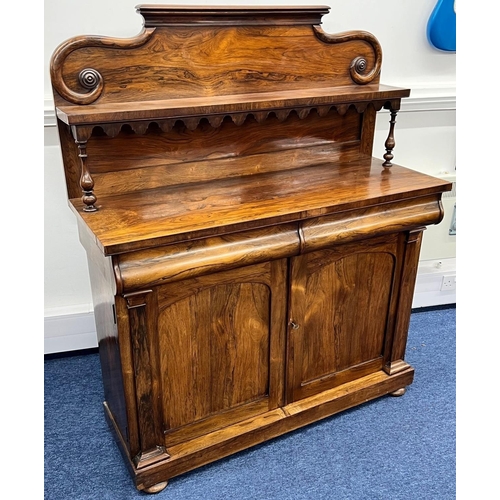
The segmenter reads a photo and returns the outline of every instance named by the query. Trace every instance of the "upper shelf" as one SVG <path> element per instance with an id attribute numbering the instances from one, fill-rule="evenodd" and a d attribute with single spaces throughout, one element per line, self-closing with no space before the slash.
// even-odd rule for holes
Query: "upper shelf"
<path id="1" fill-rule="evenodd" d="M 410 95 L 409 89 L 378 85 L 309 88 L 278 91 L 195 97 L 127 102 L 115 102 L 82 106 L 68 104 L 57 107 L 57 117 L 68 125 L 96 125 L 102 123 L 113 123 L 133 121 L 146 121 L 220 115 L 224 116 L 239 113 L 248 113 L 268 112 L 284 109 L 306 108 L 369 102 L 377 102 L 380 108 L 388 101 L 400 99 Z"/>

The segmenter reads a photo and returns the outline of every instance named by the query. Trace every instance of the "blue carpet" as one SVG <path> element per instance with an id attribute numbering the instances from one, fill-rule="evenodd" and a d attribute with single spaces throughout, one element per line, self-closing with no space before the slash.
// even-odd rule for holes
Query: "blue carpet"
<path id="1" fill-rule="evenodd" d="M 45 360 L 45 500 L 121 500 L 145 498 L 180 500 L 453 500 L 456 496 L 456 446 L 455 403 L 456 376 L 455 353 L 456 309 L 451 307 L 413 312 L 411 319 L 406 359 L 415 369 L 415 378 L 404 396 L 397 398 L 387 396 L 331 417 L 263 444 L 170 480 L 166 489 L 154 496 L 137 491 L 105 421 L 102 407 L 103 393 L 98 355 L 94 353 Z"/>

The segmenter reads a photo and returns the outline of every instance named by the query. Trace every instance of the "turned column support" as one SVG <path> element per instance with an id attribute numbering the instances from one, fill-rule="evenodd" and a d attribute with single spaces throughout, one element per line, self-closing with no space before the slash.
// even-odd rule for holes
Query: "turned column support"
<path id="1" fill-rule="evenodd" d="M 385 145 L 386 152 L 383 156 L 385 160 L 382 166 L 389 169 L 392 165 L 393 156 L 392 152 L 395 146 L 394 132 L 396 121 L 396 117 L 398 112 L 400 108 L 400 100 L 396 101 L 392 101 L 384 106 L 385 109 L 389 109 L 390 113 L 390 126 L 388 136 L 386 140 Z"/>
<path id="2" fill-rule="evenodd" d="M 78 156 L 80 159 L 81 172 L 80 179 L 80 186 L 82 190 L 82 201 L 84 205 L 83 211 L 88 212 L 98 211 L 95 205 L 97 199 L 93 191 L 94 187 L 94 180 L 93 180 L 87 165 L 87 151 L 86 153 L 87 142 L 92 132 L 92 127 L 80 127 L 72 126 L 71 128 L 73 137 L 78 148 Z"/>

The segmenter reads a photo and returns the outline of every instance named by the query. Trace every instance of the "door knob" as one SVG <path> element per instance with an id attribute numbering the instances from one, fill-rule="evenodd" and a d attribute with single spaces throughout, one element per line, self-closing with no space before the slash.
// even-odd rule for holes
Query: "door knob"
<path id="1" fill-rule="evenodd" d="M 292 321 L 290 321 L 289 325 L 295 330 L 299 329 L 299 325 L 296 323 Z"/>

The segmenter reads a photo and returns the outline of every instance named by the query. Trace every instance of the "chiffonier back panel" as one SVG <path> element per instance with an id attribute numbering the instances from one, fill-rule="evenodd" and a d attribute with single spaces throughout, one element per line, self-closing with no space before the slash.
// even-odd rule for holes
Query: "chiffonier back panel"
<path id="1" fill-rule="evenodd" d="M 51 62 L 51 77 L 55 103 L 58 113 L 61 142 L 69 199 L 82 196 L 79 152 L 74 140 L 85 143 L 86 164 L 97 198 L 121 193 L 236 176 L 290 169 L 344 159 L 349 160 L 350 155 L 371 154 L 375 111 L 370 103 L 379 89 L 381 50 L 377 40 L 369 33 L 359 31 L 331 35 L 322 30 L 322 17 L 330 8 L 322 6 L 293 6 L 274 10 L 266 8 L 200 9 L 196 7 L 174 7 L 159 9 L 155 6 L 141 5 L 136 9 L 144 19 L 143 28 L 136 36 L 125 38 L 85 35 L 66 40 L 55 50 Z M 358 89 L 367 93 L 355 105 L 351 95 Z M 379 92 L 378 110 L 385 103 Z"/>
<path id="2" fill-rule="evenodd" d="M 252 115 L 247 116 L 243 124 L 237 126 L 228 116 L 219 127 L 214 127 L 207 121 L 202 121 L 195 130 L 190 130 L 180 121 L 169 131 L 165 132 L 152 123 L 144 134 L 137 134 L 125 126 L 117 136 L 109 137 L 96 130 L 87 145 L 88 166 L 95 183 L 95 190 L 101 197 L 111 195 L 175 185 L 299 168 L 345 159 L 359 154 L 362 117 L 354 108 L 350 108 L 343 117 L 331 109 L 326 116 L 320 117 L 314 108 L 303 120 L 293 110 L 282 123 L 275 115 L 268 116 L 265 123 L 258 123 Z"/>
<path id="3" fill-rule="evenodd" d="M 374 52 L 370 44 L 362 40 L 354 40 L 337 45 L 326 43 L 313 33 L 313 27 L 306 26 L 196 26 L 157 28 L 148 28 L 136 37 L 121 43 L 112 39 L 100 46 L 92 46 L 93 40 L 70 53 L 65 59 L 61 74 L 68 87 L 79 94 L 87 92 L 78 79 L 81 70 L 90 66 L 101 74 L 104 84 L 103 92 L 93 104 L 120 103 L 127 101 L 145 101 L 197 97 L 205 97 L 259 92 L 296 90 L 311 87 L 326 87 L 351 85 L 350 64 L 354 57 L 364 57 L 371 68 L 374 63 Z M 56 105 L 61 105 L 66 100 L 61 96 L 56 96 Z M 379 83 L 377 77 L 371 83 Z"/>

